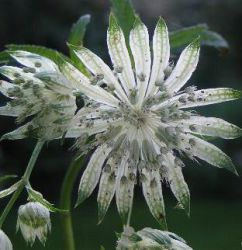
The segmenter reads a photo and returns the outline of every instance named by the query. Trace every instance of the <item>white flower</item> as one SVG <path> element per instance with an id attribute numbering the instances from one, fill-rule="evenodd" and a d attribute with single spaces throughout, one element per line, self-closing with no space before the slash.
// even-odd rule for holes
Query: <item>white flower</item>
<path id="1" fill-rule="evenodd" d="M 192 250 L 183 239 L 175 234 L 167 231 L 162 231 L 155 229 L 149 228 L 145 228 L 137 232 L 136 233 L 132 227 L 125 227 L 123 232 L 120 237 L 118 241 L 117 250 L 143 250 L 147 249 L 158 250 Z"/>
<path id="2" fill-rule="evenodd" d="M 190 205 L 189 201 L 190 197 L 189 190 L 182 173 L 183 163 L 179 156 L 186 156 L 194 160 L 198 158 L 220 168 L 226 168 L 235 173 L 235 168 L 230 158 L 217 147 L 206 141 L 206 137 L 219 137 L 227 139 L 231 139 L 241 136 L 242 132 L 240 128 L 225 121 L 214 117 L 204 117 L 193 111 L 188 109 L 237 99 L 242 96 L 242 92 L 228 88 L 216 88 L 198 90 L 194 87 L 182 88 L 190 78 L 197 65 L 199 58 L 199 41 L 195 40 L 183 50 L 176 64 L 172 70 L 169 62 L 170 50 L 168 31 L 165 23 L 161 18 L 158 22 L 154 32 L 151 55 L 149 43 L 149 36 L 146 26 L 137 18 L 129 37 L 129 42 L 134 62 L 134 70 L 125 42 L 124 34 L 111 14 L 107 40 L 109 52 L 113 65 L 113 71 L 97 56 L 89 50 L 83 47 L 72 47 L 73 51 L 89 70 L 93 76 L 90 80 L 68 63 L 64 64 L 62 70 L 71 81 L 79 82 L 79 90 L 87 97 L 86 106 L 79 111 L 74 119 L 72 128 L 67 133 L 66 137 L 80 137 L 75 144 L 85 152 L 91 149 L 95 150 L 83 175 L 80 182 L 78 204 L 89 197 L 99 182 L 98 200 L 99 212 L 99 220 L 101 221 L 105 214 L 114 195 L 116 196 L 116 205 L 125 225 L 132 207 L 134 188 L 137 181 L 141 183 L 144 196 L 152 214 L 160 223 L 165 223 L 165 211 L 162 192 L 162 181 L 167 181 L 179 204 L 183 208 L 189 213 Z M 86 145 L 88 136 L 92 136 Z"/>
<path id="3" fill-rule="evenodd" d="M 89 197 L 99 182 L 98 201 L 100 222 L 103 218 L 115 194 L 118 210 L 126 225 L 132 207 L 134 187 L 137 182 L 141 183 L 144 196 L 152 214 L 161 224 L 165 224 L 165 211 L 162 190 L 162 181 L 167 181 L 179 204 L 183 208 L 189 213 L 190 207 L 190 196 L 188 187 L 183 177 L 182 171 L 183 163 L 179 156 L 186 156 L 194 160 L 198 158 L 220 168 L 226 168 L 235 173 L 235 168 L 230 158 L 217 147 L 206 141 L 206 137 L 220 137 L 226 139 L 231 139 L 241 136 L 242 132 L 240 128 L 225 121 L 214 117 L 204 117 L 193 111 L 188 109 L 237 99 L 242 96 L 242 92 L 229 88 L 216 88 L 197 90 L 195 86 L 183 88 L 190 78 L 197 65 L 199 57 L 199 41 L 195 40 L 183 50 L 175 66 L 169 61 L 170 53 L 169 37 L 167 28 L 163 18 L 159 20 L 154 32 L 151 55 L 149 43 L 149 35 L 146 27 L 138 17 L 130 34 L 130 47 L 134 59 L 130 58 L 123 34 L 114 17 L 111 14 L 107 40 L 109 52 L 113 65 L 113 71 L 102 60 L 85 47 L 72 47 L 73 51 L 90 72 L 91 77 L 86 76 L 64 59 L 58 67 L 48 59 L 27 52 L 19 51 L 13 53 L 13 57 L 33 71 L 39 71 L 36 62 L 36 56 L 42 62 L 43 70 L 34 74 L 15 67 L 14 70 L 23 74 L 24 82 L 29 76 L 41 82 L 40 86 L 49 94 L 47 106 L 60 103 L 63 109 L 62 115 L 57 115 L 63 122 L 63 127 L 57 122 L 58 118 L 51 114 L 41 116 L 44 106 L 34 112 L 35 116 L 31 122 L 31 126 L 35 125 L 35 118 L 39 121 L 37 129 L 43 128 L 43 134 L 49 137 L 59 137 L 64 134 L 68 138 L 78 138 L 75 144 L 84 154 L 91 150 L 95 150 L 80 181 L 78 203 Z M 4 66 L 1 72 L 21 87 L 21 93 L 27 94 L 23 91 L 22 75 L 13 78 L 12 67 Z M 2 108 L 1 113 L 16 115 L 22 114 L 24 105 L 20 104 L 17 109 L 7 106 Z M 76 109 L 74 96 L 81 95 L 85 104 L 71 120 Z M 26 135 L 28 124 L 14 132 L 7 135 L 8 138 Z M 57 97 L 60 91 L 62 96 L 68 96 L 66 106 Z M 8 83 L 1 84 L 2 92 L 7 94 Z M 27 103 L 32 103 L 31 95 L 26 96 Z M 131 62 L 134 61 L 134 69 Z M 54 133 L 60 129 L 60 133 Z"/>
<path id="4" fill-rule="evenodd" d="M 75 96 L 72 95 L 73 87 L 63 76 L 60 72 L 58 67 L 55 63 L 48 59 L 39 55 L 24 51 L 12 51 L 11 56 L 21 65 L 17 67 L 9 66 L 4 66 L 0 68 L 0 72 L 11 81 L 0 81 L 0 91 L 10 99 L 6 106 L 0 107 L 0 115 L 12 116 L 17 117 L 17 122 L 21 123 L 31 116 L 34 116 L 31 120 L 16 130 L 3 136 L 2 139 L 21 139 L 27 136 L 37 138 L 41 138 L 45 140 L 49 140 L 60 137 L 65 133 L 69 125 L 70 120 L 72 119 L 76 110 Z"/>
<path id="5" fill-rule="evenodd" d="M 0 229 L 0 250 L 13 250 L 13 247 L 11 242 L 6 234 Z"/>
<path id="6" fill-rule="evenodd" d="M 48 232 L 51 230 L 50 212 L 47 208 L 38 202 L 28 202 L 27 204 L 20 206 L 18 211 L 17 230 L 20 228 L 21 231 L 24 238 L 27 243 L 30 243 L 31 247 L 34 244 L 36 237 L 40 240 L 42 244 L 45 244 L 47 237 Z"/>

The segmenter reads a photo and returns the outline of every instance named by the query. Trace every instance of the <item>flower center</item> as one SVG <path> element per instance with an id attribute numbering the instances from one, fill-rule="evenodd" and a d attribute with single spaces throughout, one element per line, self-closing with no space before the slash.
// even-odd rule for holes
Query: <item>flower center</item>
<path id="1" fill-rule="evenodd" d="M 146 122 L 147 118 L 147 113 L 142 110 L 135 107 L 125 106 L 126 107 L 121 107 L 121 111 L 123 116 L 125 120 L 126 121 L 137 128 L 141 128 Z"/>

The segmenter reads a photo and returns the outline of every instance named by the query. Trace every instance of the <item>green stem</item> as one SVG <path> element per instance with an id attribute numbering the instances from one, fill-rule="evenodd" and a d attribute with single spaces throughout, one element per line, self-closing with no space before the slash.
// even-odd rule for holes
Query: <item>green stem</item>
<path id="1" fill-rule="evenodd" d="M 71 214 L 72 206 L 72 193 L 74 184 L 77 177 L 81 168 L 84 164 L 83 156 L 82 158 L 81 156 L 78 160 L 74 160 L 69 167 L 67 171 L 62 185 L 60 197 L 60 208 L 64 210 L 67 210 L 68 212 L 60 214 L 61 218 L 62 231 L 63 235 L 64 244 L 63 249 L 68 250 L 75 250 L 75 245 Z"/>
<path id="2" fill-rule="evenodd" d="M 15 203 L 19 196 L 22 192 L 26 184 L 27 183 L 28 183 L 30 176 L 32 172 L 37 159 L 42 148 L 45 142 L 41 140 L 39 140 L 36 145 L 29 161 L 26 169 L 19 186 L 12 196 L 4 210 L 0 218 L 0 228 L 2 228 L 2 226 L 7 216 Z"/>

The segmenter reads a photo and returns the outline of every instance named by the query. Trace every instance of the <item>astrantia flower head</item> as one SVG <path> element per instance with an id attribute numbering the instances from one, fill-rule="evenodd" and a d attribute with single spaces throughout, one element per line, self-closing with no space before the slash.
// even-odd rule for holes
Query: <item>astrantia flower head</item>
<path id="1" fill-rule="evenodd" d="M 18 211 L 17 230 L 20 228 L 21 231 L 23 236 L 27 243 L 30 243 L 31 246 L 34 243 L 36 238 L 40 240 L 42 244 L 45 244 L 47 237 L 48 232 L 51 230 L 50 212 L 47 208 L 38 202 L 28 202 L 27 204 L 20 206 L 19 210 Z"/>
<path id="2" fill-rule="evenodd" d="M 226 168 L 235 173 L 235 168 L 230 158 L 218 148 L 205 140 L 207 136 L 218 137 L 229 139 L 241 136 L 241 128 L 217 118 L 201 116 L 189 108 L 233 100 L 241 97 L 241 91 L 237 91 L 230 88 L 222 88 L 197 90 L 195 86 L 183 88 L 190 78 L 197 65 L 199 58 L 199 41 L 195 40 L 183 50 L 174 68 L 169 60 L 170 51 L 168 31 L 165 23 L 161 18 L 158 22 L 154 32 L 151 55 L 149 43 L 149 36 L 146 26 L 137 18 L 129 37 L 129 42 L 133 58 L 130 58 L 123 33 L 112 14 L 107 39 L 109 52 L 113 65 L 113 71 L 97 56 L 89 50 L 82 47 L 73 49 L 77 56 L 91 72 L 92 78 L 88 79 L 79 72 L 67 64 L 63 66 L 65 72 L 70 72 L 68 77 L 79 81 L 81 87 L 80 91 L 87 97 L 86 106 L 79 111 L 74 120 L 74 127 L 67 132 L 67 137 L 80 137 L 76 144 L 84 151 L 96 148 L 80 181 L 78 204 L 87 198 L 99 183 L 98 199 L 99 213 L 99 220 L 101 221 L 106 212 L 113 197 L 115 195 L 118 210 L 125 224 L 127 223 L 133 200 L 134 187 L 137 182 L 141 183 L 144 196 L 152 214 L 160 223 L 164 223 L 165 212 L 162 191 L 162 181 L 167 181 L 179 204 L 183 208 L 189 213 L 189 190 L 182 173 L 183 163 L 179 156 L 186 156 L 193 160 L 200 159 L 220 168 Z M 88 136 L 92 136 L 88 144 L 83 145 L 87 140 Z M 131 65 L 134 60 L 134 69 Z"/>
<path id="3" fill-rule="evenodd" d="M 11 242 L 6 234 L 0 229 L 0 250 L 13 250 L 13 247 Z"/>
<path id="4" fill-rule="evenodd" d="M 60 137 L 64 134 L 68 127 L 70 122 L 73 117 L 76 110 L 75 96 L 72 95 L 73 85 L 64 78 L 56 64 L 47 58 L 25 51 L 15 51 L 11 52 L 11 55 L 21 66 L 4 66 L 0 68 L 0 72 L 11 81 L 0 81 L 0 91 L 11 100 L 5 106 L 0 108 L 0 115 L 13 116 L 17 117 L 17 122 L 20 123 L 24 122 L 28 117 L 33 116 L 32 120 L 16 130 L 3 136 L 3 139 L 21 139 L 25 137 L 29 137 L 40 138 L 45 140 L 49 140 Z"/>
<path id="5" fill-rule="evenodd" d="M 125 227 L 123 232 L 120 236 L 119 240 L 118 241 L 117 250 L 138 250 L 143 249 L 143 250 L 147 249 L 154 250 L 192 250 L 182 238 L 173 233 L 166 231 L 162 231 L 155 229 L 149 228 L 145 228 L 137 232 L 136 233 L 132 227 Z"/>

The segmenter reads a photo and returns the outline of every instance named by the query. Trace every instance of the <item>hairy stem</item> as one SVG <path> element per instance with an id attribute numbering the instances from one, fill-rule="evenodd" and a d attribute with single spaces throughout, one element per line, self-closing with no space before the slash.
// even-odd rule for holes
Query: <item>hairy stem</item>
<path id="1" fill-rule="evenodd" d="M 69 211 L 66 213 L 60 214 L 61 218 L 62 231 L 63 235 L 64 244 L 63 249 L 68 250 L 75 250 L 75 243 L 73 230 L 72 221 L 72 193 L 74 184 L 78 174 L 81 168 L 84 164 L 84 160 L 83 157 L 82 157 L 77 160 L 74 160 L 70 165 L 67 171 L 62 185 L 60 197 L 60 208 Z"/>
<path id="2" fill-rule="evenodd" d="M 32 172 L 37 159 L 45 142 L 46 141 L 39 140 L 36 145 L 29 161 L 26 169 L 19 186 L 12 196 L 4 210 L 0 218 L 0 228 L 1 228 L 7 216 L 8 215 L 19 196 L 22 192 L 26 184 L 27 183 L 28 183 L 30 176 Z"/>

